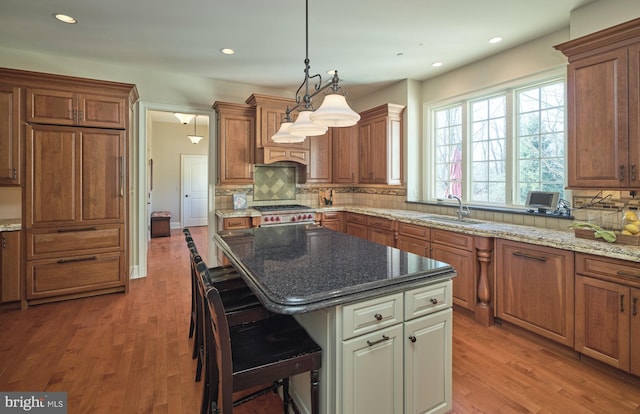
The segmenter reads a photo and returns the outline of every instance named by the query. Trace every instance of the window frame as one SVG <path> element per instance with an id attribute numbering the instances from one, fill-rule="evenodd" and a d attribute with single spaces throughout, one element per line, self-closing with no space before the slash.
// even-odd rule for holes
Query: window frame
<path id="1" fill-rule="evenodd" d="M 567 79 L 566 72 L 563 68 L 523 78 L 489 88 L 479 90 L 445 100 L 424 105 L 424 133 L 423 159 L 426 163 L 420 185 L 422 196 L 424 203 L 453 204 L 450 200 L 437 197 L 435 193 L 436 189 L 435 152 L 435 117 L 437 111 L 455 106 L 460 104 L 462 113 L 462 150 L 463 154 L 462 173 L 462 184 L 463 202 L 469 206 L 482 208 L 488 210 L 522 210 L 525 206 L 513 202 L 517 199 L 516 188 L 519 172 L 515 170 L 517 166 L 517 120 L 518 112 L 516 95 L 519 91 L 555 82 L 562 82 L 564 87 L 564 187 L 567 185 Z M 507 158 L 505 167 L 507 172 L 505 179 L 506 191 L 504 204 L 476 202 L 472 202 L 468 199 L 467 195 L 470 190 L 470 156 L 469 147 L 472 143 L 468 133 L 471 126 L 470 102 L 476 101 L 500 95 L 504 95 L 506 99 L 506 126 L 507 130 L 506 145 Z M 563 199 L 571 200 L 571 191 L 564 188 L 564 195 Z"/>

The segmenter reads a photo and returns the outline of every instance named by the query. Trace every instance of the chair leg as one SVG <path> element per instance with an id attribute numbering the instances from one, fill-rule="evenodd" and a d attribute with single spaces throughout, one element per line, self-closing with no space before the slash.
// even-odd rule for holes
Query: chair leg
<path id="1" fill-rule="evenodd" d="M 311 370 L 310 373 L 311 406 L 312 414 L 320 414 L 319 403 L 319 370 Z"/>
<path id="2" fill-rule="evenodd" d="M 289 412 L 289 403 L 290 399 L 289 390 L 289 378 L 284 378 L 282 382 L 283 387 L 283 391 L 282 396 L 283 402 L 284 414 L 288 414 Z"/>

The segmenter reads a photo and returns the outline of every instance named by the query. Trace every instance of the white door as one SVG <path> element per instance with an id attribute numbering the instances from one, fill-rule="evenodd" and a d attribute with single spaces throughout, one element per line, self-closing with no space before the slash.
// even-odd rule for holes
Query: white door
<path id="1" fill-rule="evenodd" d="M 198 226 L 203 226 L 207 225 L 208 210 L 208 157 L 205 155 L 183 155 L 181 157 L 182 185 L 182 197 L 181 220 L 183 227 Z"/>

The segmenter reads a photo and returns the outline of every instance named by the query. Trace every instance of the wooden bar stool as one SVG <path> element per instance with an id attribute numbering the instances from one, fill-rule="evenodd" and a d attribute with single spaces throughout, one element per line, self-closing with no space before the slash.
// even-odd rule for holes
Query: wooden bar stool
<path id="1" fill-rule="evenodd" d="M 312 414 L 319 414 L 319 392 L 318 387 L 322 350 L 295 319 L 289 315 L 277 315 L 270 318 L 235 326 L 229 326 L 220 293 L 214 288 L 210 288 L 205 299 L 206 341 L 206 370 L 201 414 L 231 414 L 234 407 L 271 391 L 276 391 L 279 386 L 283 386 L 283 399 L 284 413 L 288 414 L 289 404 L 298 412 L 288 390 L 288 377 L 306 372 L 310 373 L 311 406 Z M 249 395 L 239 400 L 233 401 L 233 393 L 268 383 L 273 385 Z M 200 277 L 207 277 L 201 273 Z"/>

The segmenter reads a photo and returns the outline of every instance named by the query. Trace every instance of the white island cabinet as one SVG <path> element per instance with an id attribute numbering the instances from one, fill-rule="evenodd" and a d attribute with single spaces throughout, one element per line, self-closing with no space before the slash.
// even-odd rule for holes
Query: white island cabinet
<path id="1" fill-rule="evenodd" d="M 320 378 L 321 384 L 321 412 L 340 414 L 390 414 L 445 413 L 451 409 L 452 355 L 452 282 L 449 280 L 397 293 L 353 303 L 296 315 L 296 317 L 323 349 L 323 358 Z M 292 394 L 303 412 L 309 413 L 308 375 L 303 374 L 292 379 Z"/>

